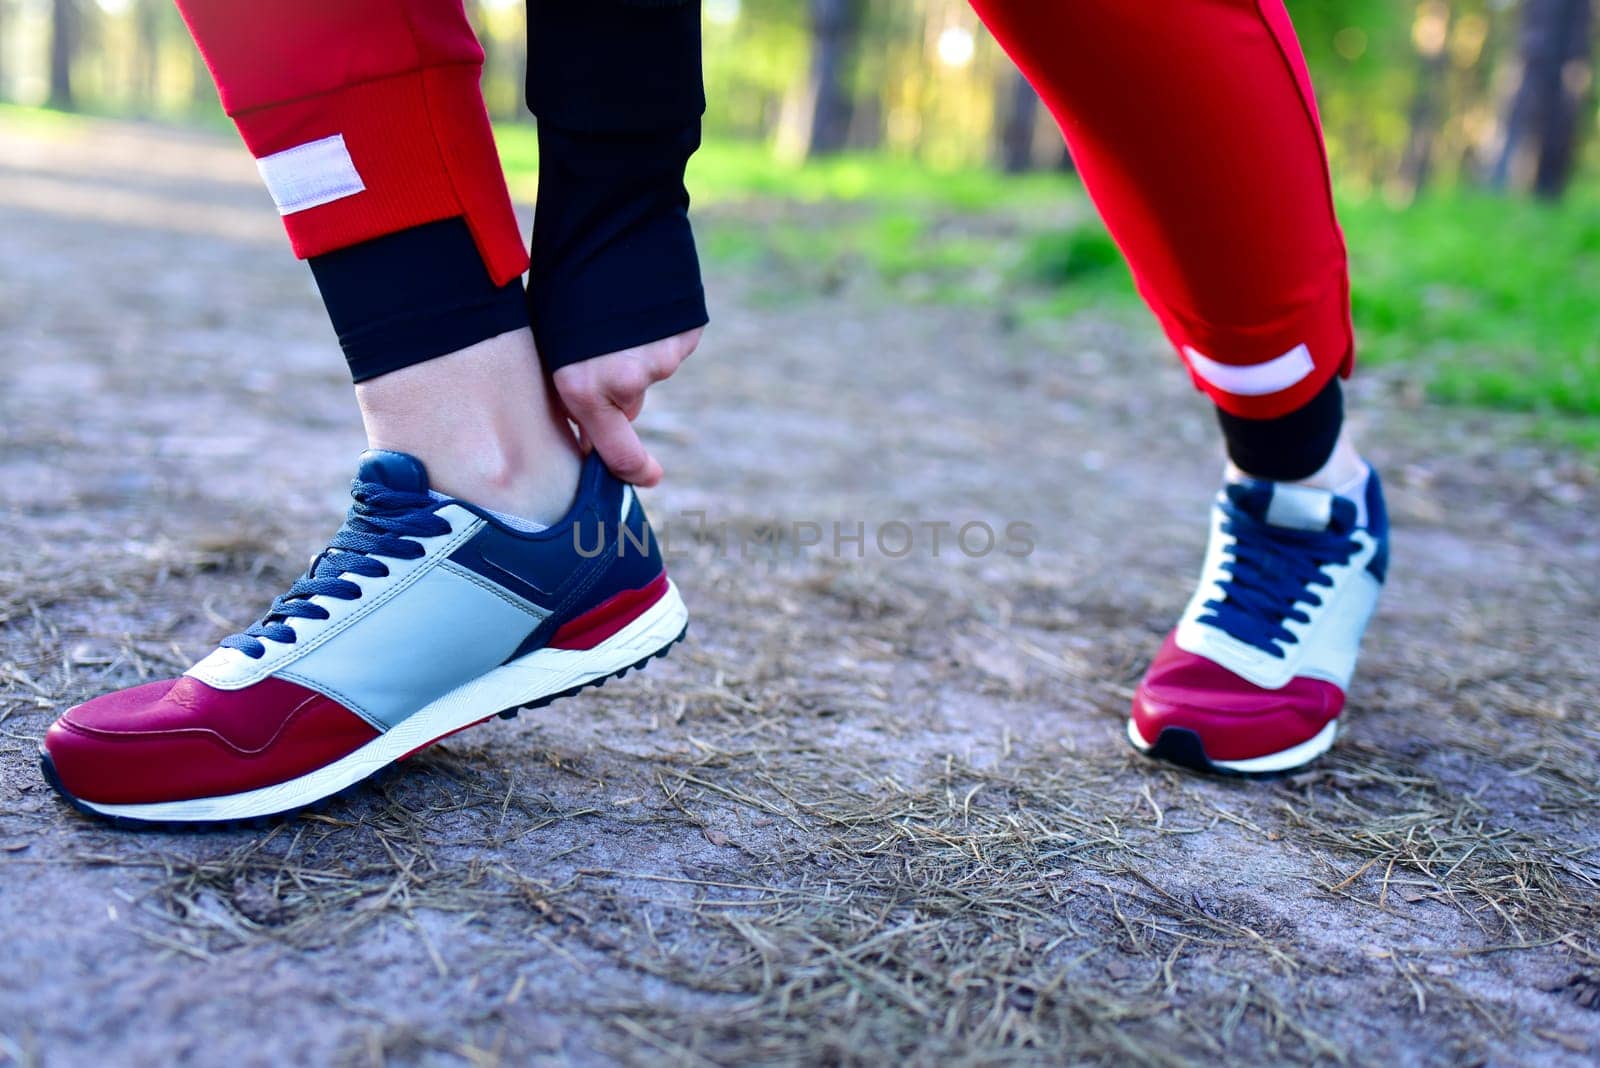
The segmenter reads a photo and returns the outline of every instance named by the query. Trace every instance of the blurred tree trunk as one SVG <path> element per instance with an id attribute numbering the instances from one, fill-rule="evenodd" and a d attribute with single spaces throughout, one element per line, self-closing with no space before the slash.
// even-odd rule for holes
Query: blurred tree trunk
<path id="1" fill-rule="evenodd" d="M 72 67 L 78 48 L 80 24 L 80 13 L 77 7 L 77 0 L 52 0 L 51 13 L 51 39 L 49 63 L 49 106 L 69 111 L 75 107 L 72 77 Z"/>
<path id="2" fill-rule="evenodd" d="M 5 101 L 8 97 L 6 90 L 6 77 L 7 71 L 3 62 L 5 45 L 7 39 L 8 31 L 9 0 L 0 0 L 0 101 Z"/>
<path id="3" fill-rule="evenodd" d="M 515 32 L 498 43 L 501 76 L 509 79 L 514 88 L 508 96 L 500 118 L 505 121 L 531 123 L 533 118 L 525 103 L 525 75 L 527 63 L 527 42 L 525 32 Z"/>
<path id="4" fill-rule="evenodd" d="M 1526 0 L 1520 44 L 1522 70 L 1519 83 L 1510 100 L 1504 122 L 1504 140 L 1490 180 L 1497 189 L 1512 185 L 1527 188 L 1544 199 L 1559 198 L 1571 179 L 1579 135 L 1579 119 L 1589 88 L 1592 65 L 1593 0 Z"/>
<path id="5" fill-rule="evenodd" d="M 138 0 L 134 13 L 136 25 L 135 54 L 132 66 L 132 87 L 135 106 L 140 112 L 148 112 L 153 109 L 158 92 L 162 16 L 166 6 L 165 0 Z"/>
<path id="6" fill-rule="evenodd" d="M 810 126 L 806 144 L 808 157 L 842 151 L 847 145 L 854 112 L 849 75 L 857 49 L 865 0 L 809 0 L 812 43 L 809 94 Z"/>
<path id="7" fill-rule="evenodd" d="M 1457 76 L 1461 79 L 1461 95 L 1447 106 L 1451 116 L 1493 110 L 1496 100 L 1497 72 L 1501 66 L 1508 16 L 1490 8 L 1482 13 L 1482 41 L 1471 64 Z M 1454 147 L 1456 153 L 1451 159 L 1454 175 L 1464 181 L 1479 181 L 1492 168 L 1492 158 L 1497 152 L 1497 144 L 1485 138 L 1485 132 L 1463 130 Z"/>
<path id="8" fill-rule="evenodd" d="M 1442 117 L 1441 99 L 1449 66 L 1448 39 L 1454 12 L 1445 0 L 1424 0 L 1418 7 L 1412 35 L 1418 59 L 1415 88 L 1408 115 L 1408 140 L 1399 167 L 1399 183 L 1408 196 L 1415 196 L 1424 188 L 1431 174 L 1435 142 Z"/>
<path id="9" fill-rule="evenodd" d="M 197 48 L 190 40 L 188 44 L 191 65 L 190 106 L 198 110 L 206 108 L 217 102 L 218 98 L 210 72 Z"/>
<path id="10" fill-rule="evenodd" d="M 489 101 L 491 94 L 489 90 L 490 83 L 495 80 L 499 43 L 490 32 L 485 11 L 481 0 L 464 0 L 463 6 L 469 22 L 484 53 L 484 60 L 481 68 L 480 82 L 488 109 L 493 116 L 494 106 Z"/>
<path id="11" fill-rule="evenodd" d="M 1009 174 L 1020 174 L 1034 169 L 1036 162 L 1034 147 L 1037 119 L 1040 108 L 1040 99 L 1020 70 L 1012 69 L 1008 76 L 1008 87 L 1001 97 L 1005 102 L 1005 109 L 998 125 L 999 141 L 997 153 L 1002 170 Z"/>

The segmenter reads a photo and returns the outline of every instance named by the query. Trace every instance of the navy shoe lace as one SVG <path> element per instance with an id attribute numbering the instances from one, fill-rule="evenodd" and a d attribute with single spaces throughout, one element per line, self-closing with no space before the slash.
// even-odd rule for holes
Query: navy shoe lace
<path id="1" fill-rule="evenodd" d="M 1347 530 L 1302 530 L 1270 525 L 1238 507 L 1233 501 L 1223 500 L 1224 531 L 1236 539 L 1229 558 L 1220 565 L 1229 577 L 1223 584 L 1224 598 L 1205 601 L 1206 612 L 1197 622 L 1214 626 L 1240 641 L 1283 659 L 1286 646 L 1298 642 L 1295 634 L 1284 625 L 1289 621 L 1308 623 L 1311 617 L 1299 606 L 1319 607 L 1323 601 L 1313 587 L 1332 587 L 1333 581 L 1323 569 L 1347 563 L 1360 547 Z"/>
<path id="2" fill-rule="evenodd" d="M 353 484 L 354 502 L 342 527 L 312 562 L 307 572 L 274 601 L 266 615 L 243 632 L 226 637 L 219 644 L 258 659 L 266 653 L 261 639 L 293 644 L 297 636 L 287 620 L 298 618 L 318 620 L 329 618 L 329 612 L 309 599 L 319 596 L 355 601 L 362 595 L 360 585 L 339 577 L 347 573 L 367 577 L 384 577 L 390 570 L 376 556 L 408 561 L 425 555 L 423 546 L 408 537 L 428 537 L 451 533 L 451 525 L 432 511 L 439 503 L 428 495 L 394 490 L 380 483 L 357 480 Z"/>

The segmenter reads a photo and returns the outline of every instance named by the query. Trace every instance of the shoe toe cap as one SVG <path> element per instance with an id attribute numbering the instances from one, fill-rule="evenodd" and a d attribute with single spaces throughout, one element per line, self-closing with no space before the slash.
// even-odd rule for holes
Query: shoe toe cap
<path id="1" fill-rule="evenodd" d="M 41 746 L 63 788 L 74 796 L 85 800 L 110 800 L 100 794 L 117 794 L 116 783 L 127 776 L 127 766 L 148 756 L 136 751 L 148 748 L 153 736 L 148 725 L 154 718 L 149 713 L 159 707 L 177 680 L 162 680 L 99 696 L 67 711 L 47 731 Z"/>
<path id="2" fill-rule="evenodd" d="M 1133 721 L 1141 737 L 1154 744 L 1166 727 L 1187 729 L 1198 735 L 1210 760 L 1232 761 L 1254 759 L 1281 752 L 1311 739 L 1342 712 L 1344 694 L 1333 682 L 1297 676 L 1281 688 L 1267 689 L 1254 684 L 1210 660 L 1180 649 L 1170 633 L 1133 698 Z"/>
<path id="3" fill-rule="evenodd" d="M 240 691 L 220 691 L 187 676 L 106 694 L 69 710 L 47 732 L 42 747 L 62 790 L 77 800 L 103 804 L 155 803 L 229 794 L 285 781 L 345 755 L 374 738 L 378 733 L 358 716 L 323 695 L 271 677 Z"/>

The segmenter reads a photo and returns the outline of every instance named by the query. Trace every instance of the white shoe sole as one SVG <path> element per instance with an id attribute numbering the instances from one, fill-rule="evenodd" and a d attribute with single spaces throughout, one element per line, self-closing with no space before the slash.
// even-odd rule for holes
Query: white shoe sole
<path id="1" fill-rule="evenodd" d="M 1260 775 L 1284 772 L 1303 766 L 1329 750 L 1337 737 L 1338 721 L 1334 719 L 1309 740 L 1276 753 L 1250 759 L 1231 761 L 1206 759 L 1212 769 L 1244 775 Z M 1145 739 L 1131 717 L 1127 725 L 1128 738 L 1134 747 L 1147 755 L 1157 744 Z"/>
<path id="2" fill-rule="evenodd" d="M 103 804 L 72 798 L 79 807 L 110 818 L 143 823 L 207 823 L 246 820 L 292 812 L 329 797 L 369 777 L 394 762 L 464 728 L 509 711 L 559 697 L 620 674 L 665 651 L 684 634 L 689 616 L 675 585 L 669 581 L 666 593 L 624 628 L 590 650 L 543 648 L 498 667 L 438 698 L 363 747 L 327 765 L 290 781 L 241 793 L 183 801 L 140 804 Z"/>

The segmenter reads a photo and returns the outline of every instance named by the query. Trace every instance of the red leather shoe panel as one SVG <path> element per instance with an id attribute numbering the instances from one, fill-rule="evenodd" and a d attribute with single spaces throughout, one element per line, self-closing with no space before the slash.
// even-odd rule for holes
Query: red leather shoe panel
<path id="1" fill-rule="evenodd" d="M 1181 727 L 1194 731 L 1200 738 L 1208 758 L 1215 760 L 1245 760 L 1278 753 L 1311 739 L 1342 711 L 1345 694 L 1334 684 L 1320 679 L 1296 678 L 1284 687 L 1273 691 L 1255 685 L 1214 662 L 1178 648 L 1173 634 L 1168 635 L 1133 699 L 1132 716 L 1141 735 L 1153 744 L 1165 727 Z"/>
<path id="2" fill-rule="evenodd" d="M 591 649 L 615 634 L 663 597 L 668 589 L 668 576 L 663 572 L 645 587 L 616 594 L 588 612 L 567 622 L 552 635 L 546 647 L 578 650 Z"/>
<path id="3" fill-rule="evenodd" d="M 377 737 L 379 733 L 362 718 L 322 694 L 273 677 L 239 691 L 223 691 L 186 676 L 108 694 L 72 709 L 50 728 L 44 744 L 66 789 L 83 800 L 108 804 L 154 803 L 227 795 L 287 781 L 337 760 Z"/>

